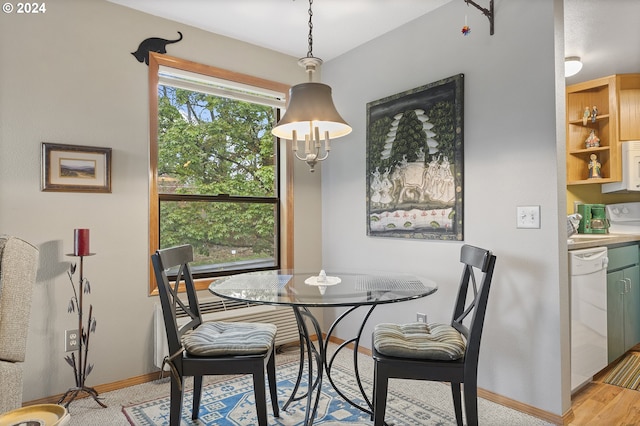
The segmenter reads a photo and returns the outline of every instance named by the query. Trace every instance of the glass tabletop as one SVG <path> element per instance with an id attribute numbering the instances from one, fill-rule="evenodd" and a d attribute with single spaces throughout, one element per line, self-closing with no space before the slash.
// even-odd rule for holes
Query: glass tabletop
<path id="1" fill-rule="evenodd" d="M 327 272 L 324 280 L 316 273 L 285 270 L 246 273 L 225 277 L 215 281 L 208 288 L 213 294 L 223 297 L 242 301 L 266 304 L 296 306 L 349 306 L 372 305 L 396 302 L 424 297 L 437 291 L 437 285 L 429 279 L 403 274 L 368 274 Z"/>

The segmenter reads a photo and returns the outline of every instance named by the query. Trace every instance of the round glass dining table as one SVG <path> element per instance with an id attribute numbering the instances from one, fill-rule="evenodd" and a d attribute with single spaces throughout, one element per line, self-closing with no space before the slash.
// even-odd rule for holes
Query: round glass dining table
<path id="1" fill-rule="evenodd" d="M 312 424 L 317 411 L 324 370 L 332 387 L 346 402 L 371 415 L 372 404 L 362 385 L 358 368 L 358 352 L 360 339 L 366 323 L 373 311 L 378 305 L 401 302 L 424 297 L 437 292 L 437 285 L 431 279 L 404 274 L 385 273 L 379 274 L 342 273 L 333 271 L 316 273 L 287 270 L 273 270 L 238 274 L 216 280 L 209 287 L 210 292 L 224 298 L 259 304 L 290 306 L 293 310 L 297 322 L 300 338 L 300 359 L 298 377 L 289 399 L 282 407 L 285 411 L 291 402 L 306 398 L 305 425 Z M 367 406 L 363 407 L 352 400 L 341 391 L 331 377 L 331 367 L 337 354 L 349 344 L 353 344 L 354 371 L 358 386 Z M 329 359 L 327 359 L 327 346 L 338 324 L 352 312 L 361 307 L 368 307 L 355 336 L 342 341 Z M 343 307 L 348 308 L 338 316 L 324 336 L 319 323 L 309 308 L 319 308 L 334 307 Z M 307 391 L 300 396 L 297 395 L 303 376 L 305 361 L 308 369 Z"/>

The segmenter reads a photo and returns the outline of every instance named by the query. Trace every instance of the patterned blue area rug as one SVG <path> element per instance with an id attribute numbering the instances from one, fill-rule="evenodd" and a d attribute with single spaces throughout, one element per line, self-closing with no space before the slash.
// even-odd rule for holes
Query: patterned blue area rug
<path id="1" fill-rule="evenodd" d="M 183 403 L 182 425 L 212 426 L 217 425 L 231 425 L 244 426 L 257 424 L 251 376 L 239 376 L 203 387 L 199 420 L 191 421 L 192 390 L 186 391 Z M 386 418 L 387 423 L 397 425 L 431 425 L 435 426 L 455 424 L 455 417 L 437 408 L 428 406 L 409 395 L 401 395 L 395 392 L 389 395 Z M 314 424 L 326 426 L 349 425 L 372 425 L 369 415 L 353 407 L 342 399 L 331 386 L 325 376 L 317 414 Z M 139 404 L 123 407 L 123 411 L 132 426 L 150 426 L 169 425 L 169 396 Z M 352 372 L 339 365 L 332 366 L 332 378 L 342 392 L 361 405 L 365 405 Z M 286 411 L 280 410 L 280 418 L 273 418 L 270 402 L 267 401 L 270 425 L 303 425 L 307 400 L 302 400 L 291 404 Z M 296 362 L 277 367 L 278 389 L 278 396 L 280 407 L 287 400 L 295 383 L 298 367 Z M 365 389 L 372 389 L 371 380 L 363 379 Z M 302 389 L 306 391 L 306 382 L 302 382 Z"/>

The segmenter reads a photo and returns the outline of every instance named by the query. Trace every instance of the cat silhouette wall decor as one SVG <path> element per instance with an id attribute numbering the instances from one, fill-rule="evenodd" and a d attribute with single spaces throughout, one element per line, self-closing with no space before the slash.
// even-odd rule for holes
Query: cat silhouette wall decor
<path id="1" fill-rule="evenodd" d="M 147 38 L 140 43 L 137 51 L 131 53 L 139 62 L 143 62 L 147 65 L 149 65 L 149 52 L 156 52 L 162 54 L 166 54 L 166 45 L 179 42 L 183 37 L 182 33 L 178 30 L 179 38 L 174 40 L 169 40 L 156 37 Z"/>

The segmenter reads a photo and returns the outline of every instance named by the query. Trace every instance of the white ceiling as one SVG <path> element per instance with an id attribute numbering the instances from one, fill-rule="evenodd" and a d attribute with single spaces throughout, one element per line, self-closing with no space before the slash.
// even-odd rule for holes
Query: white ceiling
<path id="1" fill-rule="evenodd" d="M 609 75 L 623 73 L 640 73 L 640 0 L 565 0 L 565 56 L 581 56 L 584 66 L 581 72 L 575 76 L 567 79 L 567 85 Z"/>
<path id="2" fill-rule="evenodd" d="M 107 0 L 137 10 L 247 42 L 297 57 L 307 56 L 307 48 L 309 0 Z M 567 80 L 568 84 L 617 73 L 640 72 L 640 26 L 637 21 L 640 16 L 640 0 L 565 0 L 565 56 L 580 56 L 584 63 L 583 72 Z M 313 55 L 327 61 L 454 0 L 317 0 L 313 4 Z M 500 36 L 500 0 L 496 4 L 496 37 Z M 488 7 L 488 0 L 475 0 L 481 7 Z M 171 34 L 149 34 L 155 36 L 171 38 Z"/>
<path id="3" fill-rule="evenodd" d="M 146 13 L 169 19 L 215 33 L 281 52 L 296 57 L 307 57 L 308 45 L 309 0 L 108 0 Z M 313 42 L 313 56 L 327 61 L 448 3 L 453 0 L 317 0 L 312 4 Z"/>

